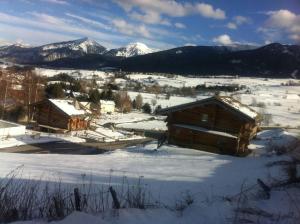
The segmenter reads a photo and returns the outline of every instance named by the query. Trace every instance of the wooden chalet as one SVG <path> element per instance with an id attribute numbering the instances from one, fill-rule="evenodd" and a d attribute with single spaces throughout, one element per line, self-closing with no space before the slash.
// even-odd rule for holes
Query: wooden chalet
<path id="1" fill-rule="evenodd" d="M 80 104 L 75 100 L 51 99 L 48 99 L 32 104 L 34 112 L 34 118 L 41 129 L 45 129 L 50 130 L 57 132 L 64 132 L 69 131 L 84 130 L 88 128 L 89 124 L 89 111 L 82 109 Z"/>
<path id="2" fill-rule="evenodd" d="M 160 110 L 158 114 L 167 115 L 167 127 L 168 125 L 167 139 L 169 143 L 191 148 L 217 153 L 234 155 L 245 154 L 249 151 L 247 147 L 250 141 L 256 134 L 258 130 L 258 113 L 253 110 L 249 107 L 230 97 L 225 97 L 215 96 L 201 100 Z"/>

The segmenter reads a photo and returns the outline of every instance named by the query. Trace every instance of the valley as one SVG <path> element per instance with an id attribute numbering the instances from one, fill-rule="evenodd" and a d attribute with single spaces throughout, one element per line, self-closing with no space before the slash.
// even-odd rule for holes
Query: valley
<path id="1" fill-rule="evenodd" d="M 256 209 L 254 214 L 238 213 L 239 219 L 246 217 L 250 220 L 257 220 L 261 210 L 271 215 L 261 219 L 269 223 L 275 218 L 283 222 L 296 219 L 289 212 L 295 208 L 283 209 L 275 205 L 283 201 L 288 204 L 293 202 L 284 196 L 285 192 L 294 193 L 295 186 L 283 191 L 275 187 L 271 190 L 271 200 L 251 196 L 252 194 L 259 195 L 260 189 L 256 182 L 258 177 L 270 186 L 279 184 L 274 179 L 280 179 L 284 182 L 282 166 L 271 166 L 268 164 L 290 163 L 290 157 L 297 158 L 292 149 L 298 150 L 300 119 L 300 84 L 298 79 L 227 76 L 186 77 L 177 74 L 155 73 L 129 73 L 112 71 L 36 68 L 32 72 L 39 77 L 44 86 L 61 86 L 64 93 L 64 97 L 68 97 L 68 90 L 78 82 L 82 86 L 71 93 L 79 100 L 88 100 L 92 90 L 103 94 L 100 98 L 107 100 L 114 99 L 116 103 L 116 111 L 91 118 L 90 130 L 74 131 L 63 134 L 42 132 L 28 129 L 24 136 L 7 136 L 1 139 L 0 160 L 0 174 L 3 179 L 12 170 L 17 170 L 21 167 L 23 175 L 17 178 L 32 182 L 39 181 L 38 187 L 41 191 L 44 182 L 49 182 L 51 187 L 55 189 L 56 178 L 62 179 L 63 189 L 77 188 L 92 199 L 94 194 L 85 191 L 86 186 L 95 191 L 100 185 L 102 189 L 112 185 L 122 199 L 126 197 L 122 191 L 125 178 L 128 186 L 148 193 L 151 197 L 143 199 L 147 209 L 140 211 L 135 206 L 128 205 L 123 201 L 125 208 L 120 210 L 118 218 L 110 217 L 109 213 L 113 208 L 106 204 L 107 208 L 98 210 L 96 216 L 89 213 L 97 207 L 84 207 L 84 212 L 71 212 L 63 223 L 74 219 L 79 220 L 84 217 L 94 223 L 101 217 L 106 221 L 122 222 L 126 219 L 130 223 L 135 216 L 155 222 L 169 222 L 178 223 L 182 222 L 197 223 L 199 219 L 208 223 L 223 222 L 234 219 L 236 206 L 246 209 Z M 156 115 L 157 110 L 206 99 L 217 94 L 223 96 L 230 96 L 258 111 L 262 119 L 260 125 L 262 129 L 247 147 L 252 151 L 248 156 L 243 158 L 217 154 L 185 148 L 166 143 L 159 147 L 160 136 L 168 130 L 165 116 Z M 129 105 L 118 102 L 118 96 L 128 96 Z M 241 199 L 234 197 L 240 193 L 240 187 L 247 189 Z M 149 111 L 140 107 L 148 103 Z M 142 104 L 138 106 L 138 97 L 142 98 Z M 213 213 L 217 206 L 219 212 L 217 216 Z M 279 209 L 283 217 L 277 217 Z M 238 205 L 239 200 L 243 200 L 243 205 Z M 161 220 L 161 214 L 168 217 Z M 264 206 L 268 202 L 268 209 Z"/>

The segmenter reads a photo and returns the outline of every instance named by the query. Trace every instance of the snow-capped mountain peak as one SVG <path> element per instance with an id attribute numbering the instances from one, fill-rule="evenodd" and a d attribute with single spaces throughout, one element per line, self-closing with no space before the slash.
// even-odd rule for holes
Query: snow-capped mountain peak
<path id="1" fill-rule="evenodd" d="M 137 43 L 131 43 L 126 46 L 127 47 L 122 47 L 118 49 L 114 49 L 113 51 L 115 51 L 114 54 L 116 56 L 126 57 L 130 57 L 134 56 L 147 54 L 152 53 L 155 51 L 144 44 L 139 42 L 135 42 Z"/>
<path id="2" fill-rule="evenodd" d="M 51 50 L 67 48 L 68 49 L 78 51 L 82 51 L 82 52 L 87 54 L 90 53 L 102 53 L 107 50 L 106 49 L 95 41 L 88 38 L 84 38 L 80 39 L 71 41 L 62 42 L 51 44 L 46 45 L 42 46 L 42 50 L 44 51 Z"/>

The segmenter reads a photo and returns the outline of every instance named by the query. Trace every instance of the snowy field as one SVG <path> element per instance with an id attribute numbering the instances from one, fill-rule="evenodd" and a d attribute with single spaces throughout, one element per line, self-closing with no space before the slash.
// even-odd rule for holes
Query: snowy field
<path id="1" fill-rule="evenodd" d="M 130 130 L 130 129 L 139 130 L 148 130 L 163 131 L 167 131 L 167 127 L 165 122 L 163 121 L 165 120 L 150 120 L 148 121 L 133 122 L 127 123 L 123 123 L 116 126 L 118 128 L 122 128 Z"/>
<path id="2" fill-rule="evenodd" d="M 246 189 L 256 184 L 257 178 L 261 178 L 266 183 L 270 183 L 275 179 L 284 179 L 282 167 L 277 166 L 267 167 L 266 165 L 273 162 L 283 160 L 289 160 L 288 156 L 278 156 L 266 153 L 266 147 L 271 141 L 275 144 L 288 145 L 296 140 L 290 133 L 279 130 L 261 132 L 258 137 L 250 146 L 256 152 L 249 156 L 242 158 L 214 154 L 172 146 L 163 146 L 156 152 L 156 143 L 117 150 L 112 152 L 98 155 L 60 155 L 52 154 L 46 155 L 1 153 L 0 160 L 0 177 L 4 178 L 8 172 L 23 164 L 22 177 L 36 180 L 53 181 L 60 179 L 65 184 L 75 184 L 82 183 L 82 175 L 91 176 L 94 184 L 120 186 L 125 176 L 131 184 L 135 184 L 140 178 L 150 192 L 153 198 L 167 206 L 175 206 L 176 202 L 182 199 L 183 195 L 187 192 L 192 196 L 194 203 L 185 210 L 182 214 L 163 208 L 140 210 L 135 209 L 123 210 L 116 216 L 101 214 L 94 216 L 81 213 L 76 213 L 57 223 L 79 223 L 83 221 L 90 223 L 188 223 L 232 223 L 233 211 L 236 205 L 236 201 L 229 202 L 225 197 L 231 197 L 239 193 L 243 184 Z M 282 207 L 279 203 L 289 203 L 281 191 L 271 191 L 272 200 L 268 201 L 261 199 L 249 200 L 250 205 L 261 207 L 268 212 L 275 212 L 280 210 L 282 216 L 289 214 L 291 208 Z"/>
<path id="3" fill-rule="evenodd" d="M 204 77 L 185 77 L 178 75 L 171 77 L 166 77 L 161 75 L 133 73 L 127 76 L 132 80 L 135 80 L 145 85 L 149 85 L 149 76 L 151 79 L 150 83 L 155 82 L 162 86 L 166 85 L 176 87 L 194 87 L 198 85 L 214 86 L 219 85 L 230 85 L 234 84 L 246 86 L 246 89 L 231 93 L 225 92 L 221 92 L 221 95 L 233 95 L 244 104 L 249 105 L 259 112 L 267 114 L 271 114 L 272 119 L 270 121 L 268 125 L 273 126 L 279 126 L 295 128 L 300 127 L 300 84 L 299 80 L 291 79 L 282 79 L 239 77 Z M 191 97 L 173 96 L 167 99 L 165 94 L 154 94 L 141 92 L 143 99 L 143 103 L 149 103 L 153 110 L 159 105 L 163 108 L 169 107 L 198 100 L 209 97 L 213 93 L 204 93 L 198 94 L 195 98 Z M 70 75 L 76 78 L 84 78 L 91 79 L 98 78 L 103 81 L 96 81 L 103 84 L 107 80 L 111 79 L 113 74 L 100 71 L 86 70 L 59 70 L 36 68 L 37 73 L 47 77 L 51 77 L 62 72 Z M 116 78 L 115 83 L 122 87 L 126 83 L 125 79 Z M 132 101 L 140 93 L 138 92 L 129 91 L 128 93 Z M 111 118 L 105 117 L 104 122 L 108 120 L 115 121 L 112 123 L 121 123 L 123 122 L 115 119 L 115 115 L 112 115 Z M 135 113 L 131 121 L 142 120 L 144 115 L 140 114 L 135 118 Z M 257 107 L 252 103 L 263 105 L 263 107 Z M 291 83 L 295 83 L 299 86 L 286 85 Z M 154 99 L 156 101 L 154 106 L 153 103 Z"/>
<path id="4" fill-rule="evenodd" d="M 237 200 L 226 200 L 240 193 L 241 188 L 249 188 L 255 192 L 259 191 L 257 184 L 257 178 L 262 179 L 266 184 L 270 184 L 274 181 L 286 178 L 282 166 L 266 166 L 277 161 L 289 161 L 290 157 L 286 155 L 278 156 L 268 151 L 270 146 L 285 147 L 296 142 L 295 135 L 299 136 L 300 118 L 300 86 L 291 86 L 286 83 L 299 83 L 299 80 L 283 79 L 241 78 L 226 77 L 212 78 L 197 78 L 177 76 L 171 78 L 155 75 L 131 74 L 129 78 L 149 85 L 149 77 L 161 86 L 167 85 L 175 87 L 184 87 L 202 85 L 210 86 L 231 84 L 246 85 L 245 89 L 232 93 L 221 92 L 221 95 L 231 95 L 261 113 L 272 115 L 268 125 L 294 128 L 287 132 L 280 129 L 260 132 L 257 138 L 248 146 L 254 152 L 245 158 L 218 155 L 174 146 L 166 145 L 156 150 L 156 142 L 151 143 L 144 146 L 140 145 L 97 155 L 18 154 L 0 153 L 0 179 L 17 167 L 23 165 L 22 178 L 46 181 L 53 181 L 62 180 L 63 184 L 76 186 L 83 181 L 82 176 L 92 177 L 93 184 L 107 186 L 112 185 L 116 188 L 120 188 L 125 176 L 131 185 L 135 185 L 140 180 L 151 194 L 153 200 L 158 201 L 164 205 L 158 208 L 142 210 L 136 209 L 122 209 L 116 214 L 108 211 L 103 214 L 87 214 L 76 212 L 61 221 L 53 222 L 63 224 L 76 223 L 146 223 L 233 223 L 234 211 L 237 207 Z M 102 114 L 100 118 L 92 123 L 96 130 L 87 133 L 97 138 L 105 138 L 107 142 L 114 139 L 137 138 L 117 129 L 166 130 L 165 118 L 136 111 L 127 114 L 115 113 L 110 115 Z M 290 200 L 289 193 L 299 200 L 300 196 L 292 187 L 283 191 L 279 189 L 271 190 L 271 200 L 250 197 L 247 206 L 258 209 L 262 209 L 271 214 L 279 214 L 280 217 L 260 217 L 260 223 L 297 223 L 287 218 L 297 213 L 297 209 Z M 169 100 L 164 94 L 141 93 L 144 103 L 149 103 L 153 110 L 159 105 L 164 108 L 210 97 L 213 93 L 200 93 L 195 97 L 171 96 Z M 78 73 L 83 78 L 91 79 L 97 77 L 102 83 L 111 78 L 111 74 L 98 71 L 36 69 L 39 74 L 50 77 L 62 72 L 67 73 L 78 78 Z M 43 136 L 36 139 L 30 136 L 22 139 L 2 139 L 1 146 L 5 147 L 15 144 L 30 144 L 34 142 L 47 142 L 50 138 Z M 168 209 L 178 203 L 187 193 L 193 197 L 193 203 L 181 213 Z M 83 133 L 78 133 L 78 136 L 65 137 L 61 136 L 55 138 L 76 142 L 82 141 Z M 124 86 L 126 79 L 115 79 L 117 84 Z M 132 100 L 140 93 L 129 91 L 128 93 Z M 110 123 L 114 124 L 116 128 L 108 128 Z M 40 222 L 27 222 L 31 224 Z"/>
<path id="5" fill-rule="evenodd" d="M 113 76 L 113 74 L 101 71 L 93 70 L 81 70 L 63 69 L 49 69 L 39 68 L 35 68 L 36 73 L 39 75 L 47 77 L 52 77 L 56 75 L 61 73 L 65 73 L 77 79 L 81 78 L 88 79 L 92 79 L 96 78 L 96 79 L 100 78 L 105 79 L 109 77 Z"/>
<path id="6" fill-rule="evenodd" d="M 181 104 L 192 102 L 196 100 L 200 100 L 201 99 L 209 97 L 207 96 L 202 96 L 200 95 L 194 98 L 192 97 L 191 97 L 171 96 L 169 99 L 166 99 L 166 96 L 162 94 L 156 95 L 157 94 L 146 93 L 142 93 L 130 91 L 128 91 L 128 95 L 129 95 L 131 99 L 135 99 L 138 94 L 141 94 L 143 98 L 143 103 L 149 103 L 152 108 L 152 110 L 154 110 L 156 106 L 160 105 L 163 108 L 174 106 Z M 152 102 L 152 100 L 156 100 L 157 101 L 155 105 L 153 107 Z"/>
<path id="7" fill-rule="evenodd" d="M 176 75 L 172 78 L 159 75 L 133 73 L 133 74 L 129 75 L 130 79 L 138 81 L 144 83 L 148 83 L 149 77 L 153 80 L 157 82 L 159 85 L 164 86 L 166 85 L 176 87 L 185 87 L 201 85 L 205 84 L 209 86 L 210 85 L 214 85 L 235 84 L 244 85 L 252 87 L 263 86 L 277 86 L 288 81 L 293 79 L 273 79 L 240 77 L 238 78 L 226 76 L 222 77 L 218 76 L 218 77 L 205 78 L 199 77 L 187 77 Z"/>
<path id="8" fill-rule="evenodd" d="M 300 81 L 291 79 L 275 79 L 253 78 L 239 77 L 241 78 L 195 78 L 176 76 L 173 78 L 169 78 L 157 75 L 131 74 L 130 79 L 138 80 L 143 83 L 148 83 L 148 76 L 161 85 L 167 85 L 177 87 L 203 85 L 209 86 L 222 85 L 228 85 L 232 84 L 245 85 L 247 89 L 231 93 L 221 92 L 221 95 L 231 95 L 231 94 L 243 103 L 252 107 L 259 112 L 271 114 L 272 118 L 269 125 L 274 126 L 280 126 L 296 128 L 300 127 Z M 164 108 L 194 101 L 209 97 L 208 94 L 203 95 L 199 94 L 195 97 L 197 98 L 172 96 L 168 99 L 163 95 L 158 95 L 158 98 L 155 94 L 141 93 L 144 101 L 150 104 L 154 98 L 157 102 L 155 106 L 160 105 Z M 138 95 L 138 92 L 129 92 L 130 97 L 133 99 Z M 292 86 L 284 85 L 291 82 L 294 83 L 298 83 L 298 86 Z M 259 105 L 264 105 L 259 107 L 253 105 L 253 102 Z M 153 110 L 156 107 L 152 106 Z"/>
<path id="9" fill-rule="evenodd" d="M 13 136 L 2 138 L 0 140 L 0 148 L 16 147 L 24 145 L 35 144 L 39 144 L 53 142 L 63 141 L 75 143 L 80 143 L 85 142 L 85 140 L 81 138 L 75 136 L 62 134 L 56 134 L 44 133 L 32 131 L 28 131 L 23 135 L 17 136 Z"/>
<path id="10" fill-rule="evenodd" d="M 117 113 L 110 114 L 112 115 L 106 114 L 102 115 L 100 119 L 95 122 L 99 125 L 103 125 L 111 123 L 115 124 L 116 128 L 125 129 L 146 130 L 152 130 L 163 131 L 167 130 L 166 124 L 165 121 L 166 117 L 162 116 L 157 116 L 140 112 L 136 111 L 129 113 L 125 114 Z"/>

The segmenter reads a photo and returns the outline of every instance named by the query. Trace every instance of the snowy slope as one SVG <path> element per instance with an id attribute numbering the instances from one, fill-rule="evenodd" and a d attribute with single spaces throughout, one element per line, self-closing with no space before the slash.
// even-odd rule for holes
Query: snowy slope
<path id="1" fill-rule="evenodd" d="M 193 197 L 194 203 L 181 214 L 162 209 L 135 210 L 120 210 L 120 216 L 107 215 L 97 221 L 86 216 L 82 219 L 75 214 L 58 223 L 68 224 L 73 223 L 180 223 L 232 223 L 229 218 L 233 216 L 232 211 L 236 208 L 235 204 L 225 199 L 238 194 L 243 186 L 247 189 L 256 184 L 258 177 L 268 184 L 276 178 L 282 177 L 281 167 L 275 166 L 269 167 L 265 165 L 278 161 L 288 159 L 287 156 L 264 156 L 254 155 L 243 158 L 219 155 L 183 148 L 163 145 L 158 151 L 154 151 L 157 146 L 155 142 L 144 147 L 140 146 L 113 151 L 109 153 L 97 155 L 86 155 L 30 154 L 1 153 L 0 162 L 0 177 L 3 178 L 16 167 L 23 165 L 24 178 L 34 180 L 53 181 L 58 178 L 62 181 L 62 187 L 83 182 L 83 175 L 91 176 L 92 183 L 101 186 L 113 185 L 116 189 L 121 188 L 125 176 L 129 184 L 135 184 L 141 178 L 143 183 L 151 193 L 151 198 L 155 201 L 160 201 L 167 206 L 174 206 L 186 191 Z M 265 131 L 259 134 L 257 139 L 251 142 L 251 148 L 256 151 L 262 151 L 271 139 L 276 144 L 287 144 L 294 138 L 288 133 L 280 130 L 274 131 Z M 284 215 L 292 210 L 284 211 L 284 206 L 273 201 L 269 207 L 263 206 L 267 211 L 277 207 L 282 209 Z M 268 203 L 266 200 L 253 199 L 255 203 Z M 273 200 L 275 195 L 271 191 Z"/>
<path id="2" fill-rule="evenodd" d="M 63 42 L 55 43 L 42 46 L 41 47 L 42 50 L 44 51 L 58 49 L 67 48 L 71 50 L 80 51 L 81 51 L 87 54 L 94 53 L 102 53 L 106 51 L 106 48 L 102 46 L 98 43 L 95 41 L 88 38 L 83 38 L 78 40 Z"/>
<path id="3" fill-rule="evenodd" d="M 0 49 L 0 56 L 14 61 L 20 63 L 30 63 L 48 61 L 52 61 L 64 58 L 77 58 L 89 54 L 103 54 L 108 50 L 99 44 L 95 41 L 88 38 L 83 38 L 81 39 L 75 40 L 56 43 L 49 44 L 41 46 L 35 47 L 31 47 L 18 44 L 11 45 Z"/>
<path id="4" fill-rule="evenodd" d="M 145 44 L 137 42 L 138 43 L 132 43 L 127 45 L 127 46 L 115 49 L 110 50 L 107 54 L 111 56 L 128 57 L 143 55 L 155 52 L 156 51 L 152 49 L 145 45 Z"/>

